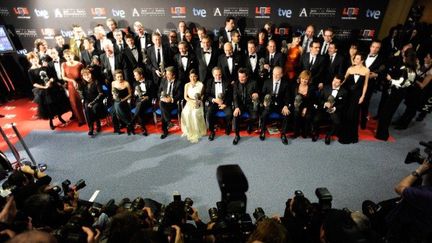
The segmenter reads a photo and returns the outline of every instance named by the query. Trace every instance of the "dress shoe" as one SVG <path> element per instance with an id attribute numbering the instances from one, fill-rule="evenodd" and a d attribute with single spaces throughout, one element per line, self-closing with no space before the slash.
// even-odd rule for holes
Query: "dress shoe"
<path id="1" fill-rule="evenodd" d="M 248 125 L 247 129 L 247 133 L 250 134 L 252 133 L 253 129 L 252 125 Z"/>
<path id="2" fill-rule="evenodd" d="M 168 133 L 164 132 L 160 137 L 161 139 L 165 139 L 168 135 Z"/>
<path id="3" fill-rule="evenodd" d="M 238 135 L 236 135 L 233 141 L 233 145 L 237 145 L 240 139 L 240 136 Z"/>
<path id="4" fill-rule="evenodd" d="M 290 137 L 294 139 L 295 139 L 299 137 L 299 133 L 297 132 L 296 132 Z"/>
<path id="5" fill-rule="evenodd" d="M 135 135 L 134 126 L 131 124 L 130 123 L 127 127 L 127 134 L 130 135 L 132 134 Z"/>
<path id="6" fill-rule="evenodd" d="M 215 132 L 211 132 L 208 138 L 209 141 L 213 141 L 215 137 Z"/>
<path id="7" fill-rule="evenodd" d="M 312 142 L 316 142 L 318 139 L 319 135 L 317 134 L 312 134 Z"/>
<path id="8" fill-rule="evenodd" d="M 99 133 L 101 132 L 101 128 L 102 129 L 100 124 L 98 124 L 96 128 L 96 132 Z"/>
<path id="9" fill-rule="evenodd" d="M 285 134 L 282 134 L 281 136 L 281 140 L 284 145 L 287 145 L 288 144 L 288 140 Z"/>
<path id="10" fill-rule="evenodd" d="M 261 132 L 259 137 L 261 141 L 264 141 L 265 139 L 265 131 L 263 131 Z"/>
<path id="11" fill-rule="evenodd" d="M 88 133 L 89 136 L 92 137 L 94 136 L 94 134 L 93 130 L 90 130 Z"/>
<path id="12" fill-rule="evenodd" d="M 326 135 L 325 139 L 325 143 L 326 145 L 330 145 L 331 139 L 332 138 L 328 135 Z"/>
<path id="13" fill-rule="evenodd" d="M 228 126 L 225 130 L 225 134 L 228 135 L 230 135 L 231 131 L 231 128 L 229 127 Z"/>
<path id="14" fill-rule="evenodd" d="M 406 130 L 408 126 L 404 125 L 400 124 L 402 125 L 398 125 L 394 127 L 394 129 L 399 130 Z"/>
<path id="15" fill-rule="evenodd" d="M 146 129 L 144 129 L 142 133 L 143 136 L 148 136 L 148 133 Z"/>
<path id="16" fill-rule="evenodd" d="M 114 133 L 118 133 L 116 134 L 120 135 L 122 134 L 125 133 L 120 130 L 114 130 Z"/>
<path id="17" fill-rule="evenodd" d="M 80 127 L 86 124 L 84 122 L 80 122 L 79 124 L 78 122 L 78 127 Z"/>

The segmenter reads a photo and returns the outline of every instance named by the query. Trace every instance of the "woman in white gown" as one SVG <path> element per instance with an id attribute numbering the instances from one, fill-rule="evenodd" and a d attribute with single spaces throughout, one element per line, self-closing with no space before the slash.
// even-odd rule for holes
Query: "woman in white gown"
<path id="1" fill-rule="evenodd" d="M 204 90 L 203 89 L 204 87 L 202 82 L 198 81 L 198 76 L 196 71 L 193 68 L 189 73 L 190 82 L 185 85 L 184 94 L 184 99 L 186 100 L 186 104 L 181 114 L 181 128 L 183 135 L 181 136 L 186 136 L 189 141 L 193 143 L 197 143 L 200 137 L 207 135 L 207 130 L 204 117 L 203 103 L 202 100 Z"/>

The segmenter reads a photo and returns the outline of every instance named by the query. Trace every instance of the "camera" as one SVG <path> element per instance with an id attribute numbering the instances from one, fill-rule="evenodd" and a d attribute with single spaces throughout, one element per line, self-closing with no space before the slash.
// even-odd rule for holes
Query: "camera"
<path id="1" fill-rule="evenodd" d="M 54 235 L 59 242 L 87 242 L 87 234 L 82 230 L 82 226 L 91 227 L 93 221 L 93 217 L 91 216 L 87 207 L 81 206 L 83 207 L 78 208 L 76 212 L 71 217 L 67 223 L 58 230 L 54 231 Z"/>
<path id="2" fill-rule="evenodd" d="M 264 210 L 260 207 L 259 207 L 255 209 L 253 213 L 253 217 L 255 218 L 256 223 L 257 223 L 266 218 L 268 217 L 265 214 Z"/>
<path id="3" fill-rule="evenodd" d="M 61 183 L 62 187 L 65 197 L 70 191 L 74 190 L 77 191 L 85 187 L 86 185 L 85 180 L 81 179 L 75 183 L 75 184 L 71 186 L 71 184 L 70 180 L 66 180 Z"/>
<path id="4" fill-rule="evenodd" d="M 410 151 L 407 155 L 404 162 L 406 163 L 404 164 L 417 163 L 421 164 L 425 159 L 430 163 L 432 162 L 432 141 L 426 142 L 420 141 L 419 144 L 425 147 L 424 152 L 426 153 L 426 157 L 424 157 L 421 155 L 420 148 L 416 148 Z"/>

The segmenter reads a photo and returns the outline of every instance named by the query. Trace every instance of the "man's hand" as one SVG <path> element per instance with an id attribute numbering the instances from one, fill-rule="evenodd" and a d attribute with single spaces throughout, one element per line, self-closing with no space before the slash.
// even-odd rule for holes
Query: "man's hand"
<path id="1" fill-rule="evenodd" d="M 287 106 L 284 106 L 282 110 L 282 115 L 286 116 L 290 114 L 290 112 Z"/>
<path id="2" fill-rule="evenodd" d="M 162 73 L 158 70 L 155 70 L 156 74 L 158 77 L 162 77 Z"/>
<path id="3" fill-rule="evenodd" d="M 252 99 L 258 99 L 259 97 L 258 93 L 253 93 L 252 95 Z"/>
<path id="4" fill-rule="evenodd" d="M 13 196 L 11 196 L 7 198 L 7 201 L 5 205 L 0 213 L 0 222 L 7 223 L 12 223 L 15 218 L 17 211 L 15 202 Z"/>
<path id="5" fill-rule="evenodd" d="M 215 103 L 219 105 L 219 106 L 223 104 L 223 100 L 218 98 L 214 98 L 212 101 L 214 102 L 212 103 Z"/>
<path id="6" fill-rule="evenodd" d="M 321 90 L 324 88 L 324 84 L 323 83 L 319 83 L 318 85 L 318 89 Z"/>
<path id="7" fill-rule="evenodd" d="M 149 96 L 141 96 L 141 100 L 144 101 L 148 100 L 149 98 Z"/>
<path id="8" fill-rule="evenodd" d="M 241 112 L 239 108 L 235 108 L 234 112 L 233 113 L 234 117 L 237 117 L 241 115 Z"/>
<path id="9" fill-rule="evenodd" d="M 87 236 L 87 242 L 90 243 L 95 243 L 99 242 L 99 238 L 101 233 L 100 232 L 97 228 L 96 231 L 95 229 L 96 233 L 95 235 L 94 232 L 89 228 L 84 226 L 83 225 L 82 230 L 85 232 Z"/>
<path id="10" fill-rule="evenodd" d="M 374 78 L 378 77 L 378 74 L 374 72 L 370 72 L 369 77 L 370 78 Z"/>
<path id="11" fill-rule="evenodd" d="M 199 216 L 198 211 L 196 208 L 192 208 L 193 212 L 191 216 L 192 220 L 196 222 L 201 220 Z"/>
<path id="12" fill-rule="evenodd" d="M 266 68 L 269 72 L 271 68 L 269 64 L 264 64 L 263 68 L 264 67 L 265 70 Z"/>
<path id="13" fill-rule="evenodd" d="M 329 102 L 325 102 L 324 105 L 324 107 L 328 109 L 331 108 L 331 104 Z"/>
<path id="14" fill-rule="evenodd" d="M 226 104 L 221 104 L 221 106 L 220 104 L 218 108 L 222 110 L 226 108 Z"/>

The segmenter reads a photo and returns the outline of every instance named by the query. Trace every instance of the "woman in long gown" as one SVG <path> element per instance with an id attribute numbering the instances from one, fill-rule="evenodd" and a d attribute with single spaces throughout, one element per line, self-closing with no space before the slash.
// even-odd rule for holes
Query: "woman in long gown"
<path id="1" fill-rule="evenodd" d="M 54 117 L 57 116 L 59 120 L 63 125 L 67 123 L 62 119 L 61 115 L 66 112 L 70 109 L 68 100 L 66 96 L 65 92 L 63 88 L 56 78 L 55 71 L 48 68 L 49 67 L 39 65 L 39 59 L 38 54 L 31 52 L 27 54 L 27 58 L 31 65 L 30 69 L 28 71 L 29 77 L 33 85 L 34 100 L 38 105 L 38 114 L 39 118 L 45 119 L 49 119 L 49 124 L 51 129 L 54 130 L 55 128 L 53 121 Z"/>
<path id="2" fill-rule="evenodd" d="M 196 71 L 193 68 L 189 73 L 190 82 L 185 85 L 184 94 L 184 99 L 186 100 L 186 104 L 181 114 L 181 128 L 183 135 L 181 136 L 186 136 L 189 141 L 193 143 L 197 143 L 200 137 L 207 135 L 207 130 L 204 118 L 204 113 L 202 99 L 203 95 L 204 87 L 202 82 L 198 81 L 198 76 Z"/>
<path id="3" fill-rule="evenodd" d="M 359 116 L 360 106 L 363 102 L 366 92 L 368 84 L 369 74 L 369 69 L 364 66 L 364 56 L 358 53 L 354 57 L 354 65 L 349 68 L 348 69 L 345 75 L 345 79 L 343 83 L 343 87 L 349 92 L 349 96 L 347 104 L 347 109 L 342 120 L 341 131 L 339 137 L 339 142 L 343 144 L 358 143 L 358 132 Z"/>
<path id="4" fill-rule="evenodd" d="M 113 108 L 113 124 L 115 133 L 121 134 L 124 133 L 120 131 L 120 122 L 121 122 L 127 125 L 127 131 L 128 135 L 135 134 L 134 129 L 132 122 L 132 116 L 131 112 L 130 101 L 132 97 L 132 90 L 130 86 L 128 81 L 124 80 L 124 78 L 122 70 L 115 70 L 114 76 L 115 80 L 111 83 L 112 89 L 112 93 L 114 101 Z"/>
<path id="5" fill-rule="evenodd" d="M 289 45 L 288 43 L 287 52 L 287 58 L 284 67 L 285 73 L 285 77 L 291 82 L 296 78 L 298 70 L 300 69 L 300 59 L 302 52 L 302 48 L 300 45 L 300 36 L 301 35 L 297 34 L 293 36 L 292 41 Z"/>
<path id="6" fill-rule="evenodd" d="M 74 61 L 75 56 L 70 50 L 66 49 L 63 53 L 66 60 L 66 62 L 62 63 L 62 77 L 65 82 L 67 82 L 67 88 L 69 95 L 69 99 L 73 114 L 72 117 L 76 118 L 80 127 L 85 124 L 86 120 L 83 112 L 83 108 L 79 94 L 77 90 L 81 84 L 81 69 L 84 67 L 83 64 L 75 60 Z"/>

